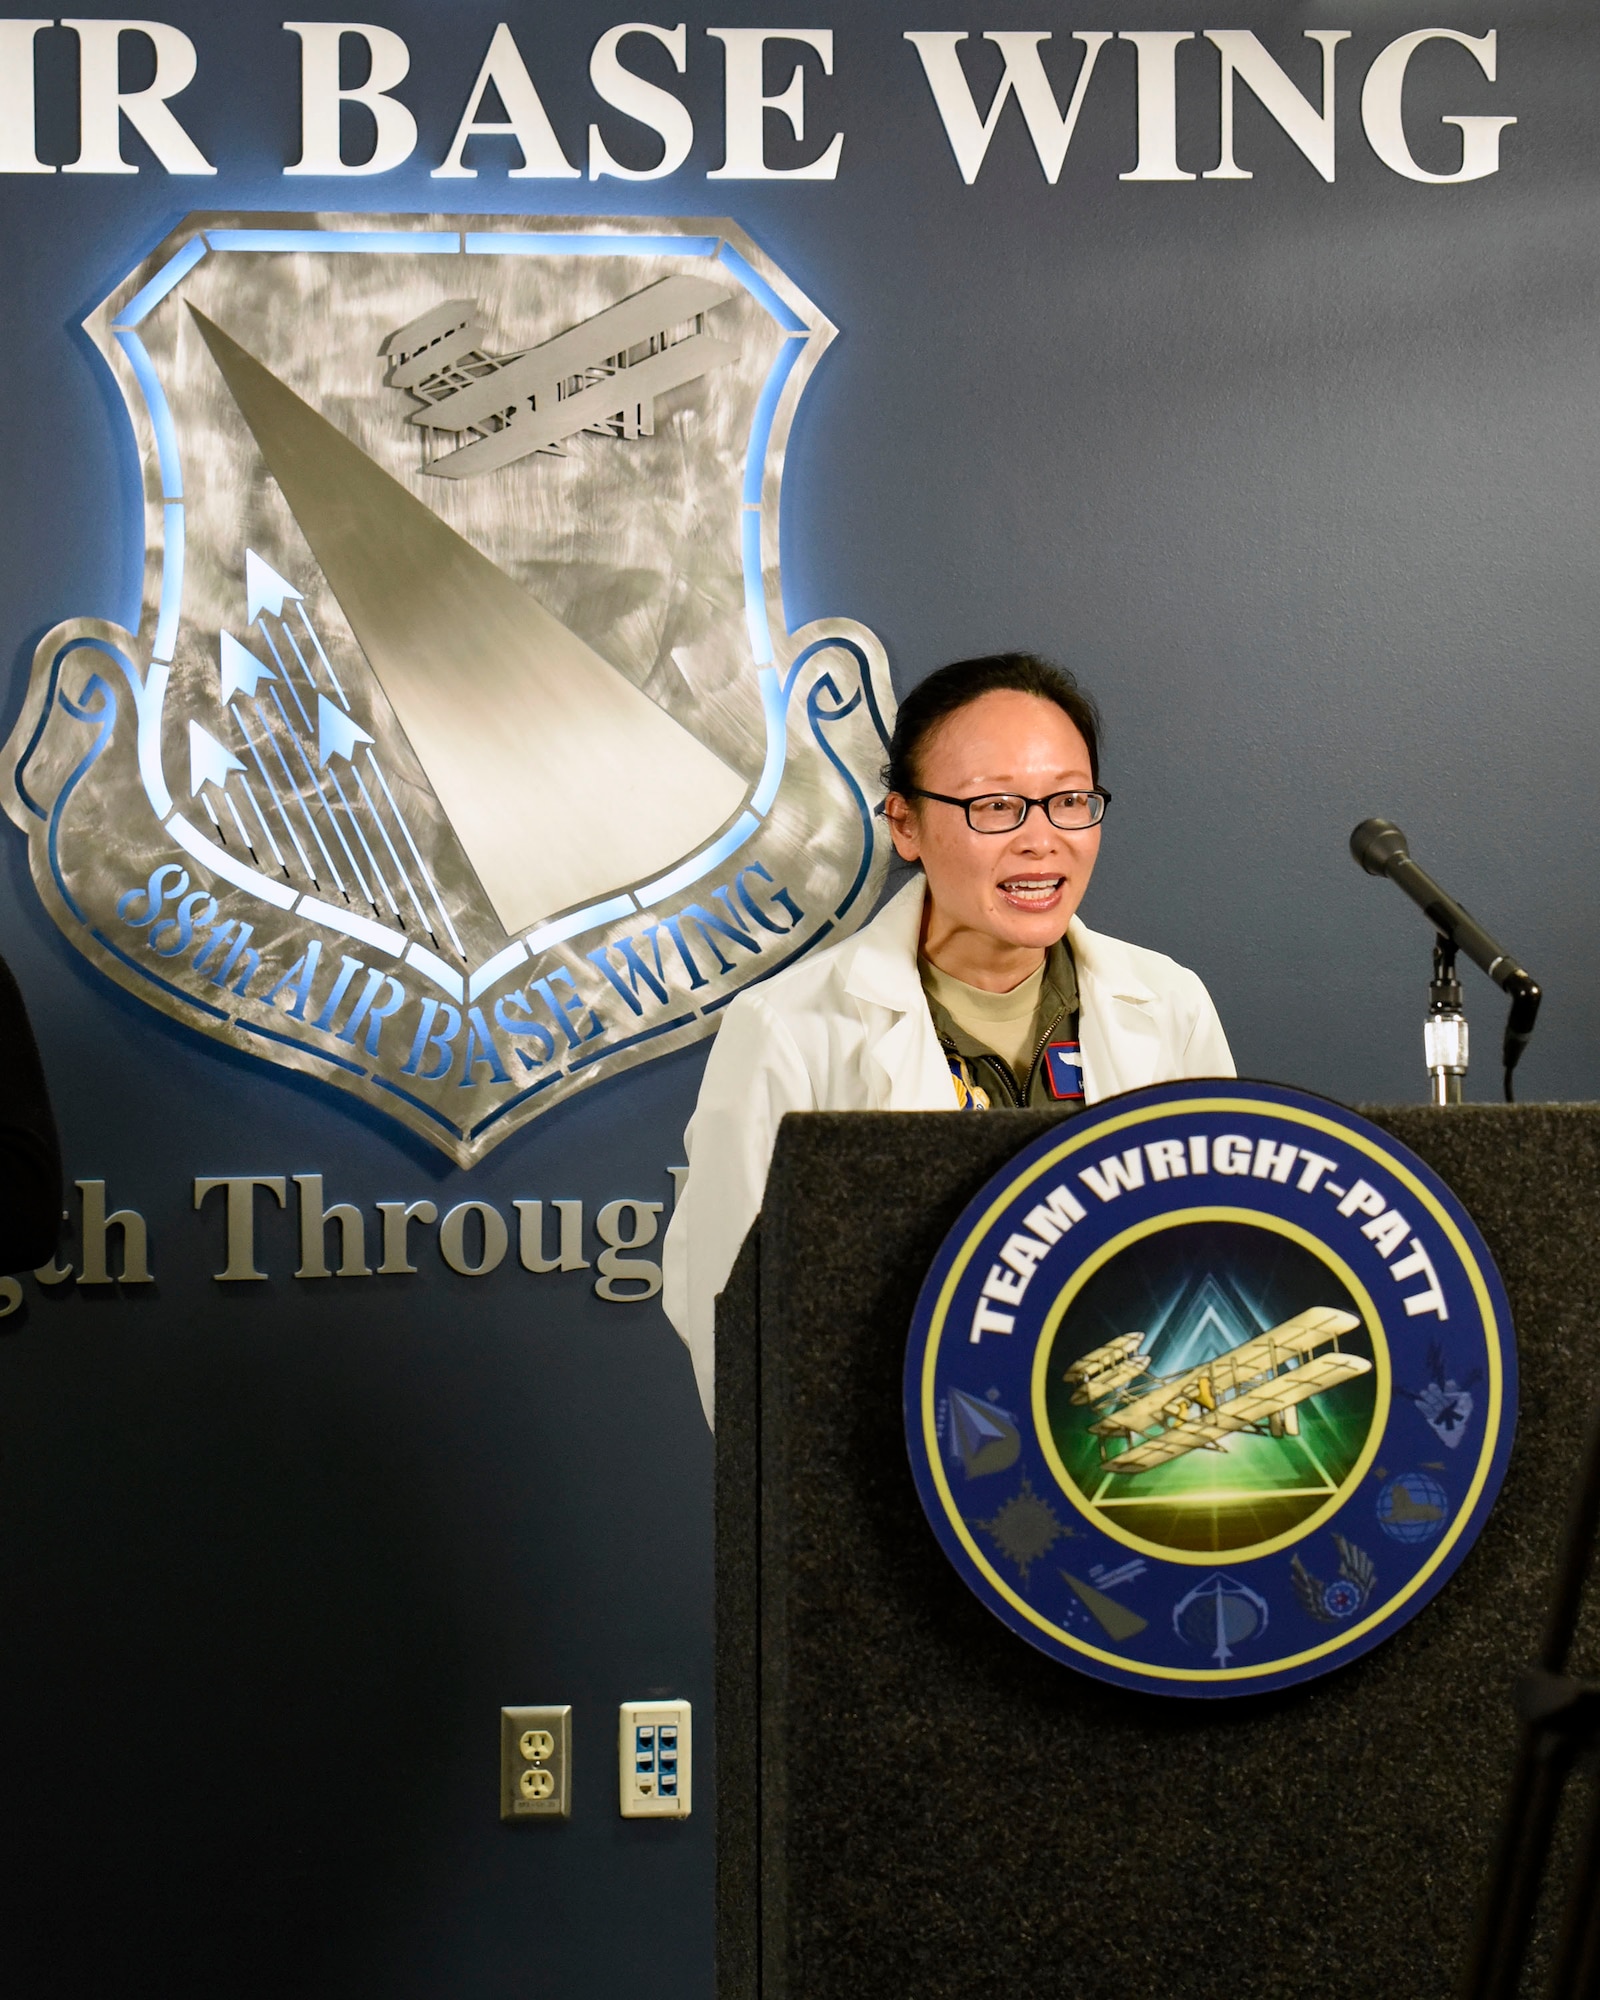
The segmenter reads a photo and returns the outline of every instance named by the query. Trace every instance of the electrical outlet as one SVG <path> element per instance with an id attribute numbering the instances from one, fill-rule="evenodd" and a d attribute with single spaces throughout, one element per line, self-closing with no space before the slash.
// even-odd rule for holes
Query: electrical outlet
<path id="1" fill-rule="evenodd" d="M 687 1817 L 691 1809 L 692 1758 L 691 1705 L 686 1701 L 643 1701 L 622 1703 L 619 1720 L 619 1776 L 620 1810 L 623 1817 Z"/>
<path id="2" fill-rule="evenodd" d="M 501 1712 L 500 1815 L 503 1822 L 534 1818 L 568 1818 L 570 1814 L 571 1744 L 571 1706 L 503 1708 Z"/>

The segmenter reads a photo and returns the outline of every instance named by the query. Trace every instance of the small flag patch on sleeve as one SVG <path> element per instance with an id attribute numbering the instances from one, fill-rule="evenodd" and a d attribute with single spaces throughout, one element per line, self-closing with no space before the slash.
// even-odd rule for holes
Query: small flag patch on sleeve
<path id="1" fill-rule="evenodd" d="M 1076 1040 L 1048 1044 L 1045 1053 L 1045 1076 L 1050 1095 L 1058 1101 L 1084 1101 L 1084 1092 L 1080 1046 Z"/>

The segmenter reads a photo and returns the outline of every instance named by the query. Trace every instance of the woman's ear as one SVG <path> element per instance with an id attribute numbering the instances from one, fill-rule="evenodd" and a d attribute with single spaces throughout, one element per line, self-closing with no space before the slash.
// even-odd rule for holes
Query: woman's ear
<path id="1" fill-rule="evenodd" d="M 889 792 L 884 803 L 884 812 L 897 853 L 904 862 L 915 862 L 921 859 L 921 853 L 916 810 L 901 793 Z"/>

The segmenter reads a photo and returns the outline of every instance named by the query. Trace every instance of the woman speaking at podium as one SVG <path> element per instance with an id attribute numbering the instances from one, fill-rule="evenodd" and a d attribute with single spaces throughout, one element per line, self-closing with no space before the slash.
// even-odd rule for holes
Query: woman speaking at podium
<path id="1" fill-rule="evenodd" d="M 1092 932 L 1075 917 L 1095 864 L 1110 793 L 1099 785 L 1097 709 L 1070 674 L 1028 654 L 1005 654 L 951 664 L 926 677 L 901 703 L 885 770 L 885 812 L 897 853 L 919 871 L 860 932 L 742 993 L 726 1010 L 685 1140 L 690 1172 L 664 1242 L 664 1308 L 690 1351 L 708 1420 L 712 1417 L 714 1300 L 758 1211 L 779 1121 L 788 1110 L 981 1110 L 996 1106 L 1076 1106 L 1154 1082 L 1235 1073 L 1214 1005 L 1199 977 L 1163 955 Z"/>

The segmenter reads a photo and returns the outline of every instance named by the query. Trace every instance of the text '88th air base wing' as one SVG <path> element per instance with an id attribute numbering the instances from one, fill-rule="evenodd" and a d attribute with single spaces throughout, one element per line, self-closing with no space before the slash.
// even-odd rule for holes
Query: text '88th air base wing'
<path id="1" fill-rule="evenodd" d="M 772 262 L 728 223 L 191 217 L 87 321 L 126 398 L 144 463 L 147 560 L 138 635 L 100 617 L 74 617 L 45 637 L 7 754 L 9 816 L 26 832 L 39 893 L 76 946 L 132 992 L 205 1033 L 352 1090 L 467 1163 L 572 1090 L 709 1033 L 734 992 L 868 914 L 887 856 L 867 800 L 894 710 L 882 648 L 864 627 L 836 618 L 787 631 L 776 555 L 783 451 L 799 398 L 834 329 Z"/>

